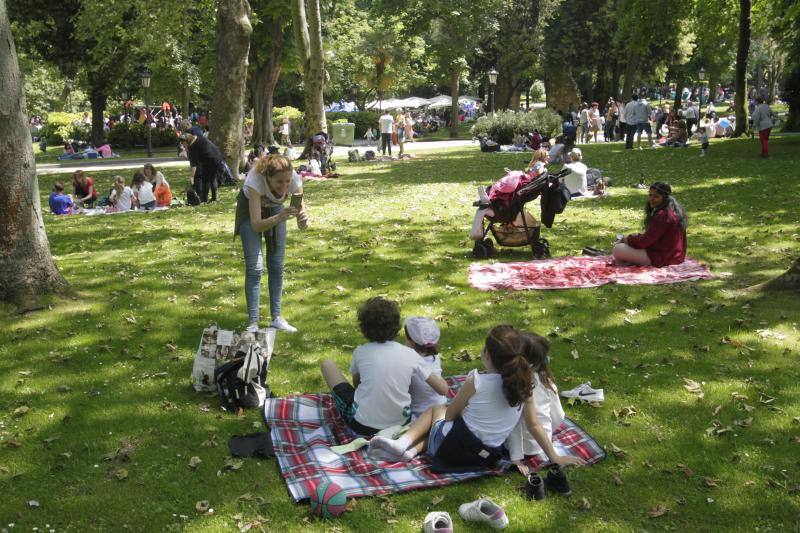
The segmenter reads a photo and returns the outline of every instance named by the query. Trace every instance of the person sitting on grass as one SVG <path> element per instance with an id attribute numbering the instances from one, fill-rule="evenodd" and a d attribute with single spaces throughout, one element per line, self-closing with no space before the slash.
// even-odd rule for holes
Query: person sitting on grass
<path id="1" fill-rule="evenodd" d="M 684 263 L 687 245 L 686 236 L 687 219 L 683 206 L 673 197 L 671 186 L 665 182 L 655 182 L 650 186 L 647 203 L 645 205 L 644 233 L 626 236 L 613 247 L 612 254 L 617 261 L 636 265 L 660 267 Z"/>
<path id="2" fill-rule="evenodd" d="M 358 310 L 358 319 L 361 331 L 368 342 L 357 347 L 353 352 L 350 369 L 354 384 L 349 383 L 342 372 L 332 360 L 322 360 L 321 365 L 322 375 L 331 391 L 337 408 L 349 427 L 359 435 L 370 436 L 386 428 L 407 424 L 410 420 L 412 402 L 410 392 L 412 377 L 416 375 L 433 387 L 439 377 L 433 374 L 431 368 L 423 369 L 422 360 L 415 351 L 394 341 L 400 329 L 400 313 L 397 303 L 380 297 L 375 297 L 366 301 Z"/>
<path id="3" fill-rule="evenodd" d="M 404 435 L 395 440 L 375 435 L 369 442 L 368 455 L 376 460 L 397 461 L 409 461 L 423 452 L 432 457 L 437 469 L 493 468 L 503 455 L 501 447 L 523 416 L 528 430 L 552 462 L 560 466 L 586 464 L 579 457 L 556 454 L 551 442 L 551 436 L 545 433 L 538 418 L 532 392 L 532 375 L 530 366 L 525 357 L 526 339 L 511 325 L 499 325 L 490 330 L 480 357 L 486 372 L 470 371 L 463 385 L 449 406 L 437 405 L 424 412 Z"/>
<path id="4" fill-rule="evenodd" d="M 54 182 L 53 190 L 49 197 L 49 204 L 52 215 L 68 215 L 73 213 L 74 201 L 70 196 L 64 193 L 64 185 L 61 181 Z"/>
<path id="5" fill-rule="evenodd" d="M 559 398 L 558 389 L 555 382 L 555 378 L 550 368 L 550 359 L 549 354 L 550 342 L 544 337 L 533 333 L 523 332 L 521 334 L 525 342 L 524 355 L 529 365 L 532 376 L 532 395 L 537 417 L 546 436 L 552 437 L 553 431 L 558 429 L 564 420 L 565 414 Z M 525 427 L 524 420 L 520 420 L 504 443 L 509 452 L 509 458 L 523 475 L 528 475 L 529 469 L 522 461 L 526 457 L 544 454 L 544 450 L 532 435 Z"/>
<path id="6" fill-rule="evenodd" d="M 587 165 L 582 162 L 582 152 L 578 147 L 572 149 L 568 156 L 570 161 L 563 166 L 570 169 L 571 172 L 563 178 L 564 184 L 570 192 L 571 197 L 585 196 L 589 195 L 587 180 L 587 173 L 588 169 Z"/>
<path id="7" fill-rule="evenodd" d="M 172 198 L 170 186 L 164 177 L 162 173 L 158 172 L 155 179 L 154 193 L 156 198 L 156 207 L 170 207 Z"/>
<path id="8" fill-rule="evenodd" d="M 131 188 L 125 185 L 125 179 L 121 176 L 115 176 L 113 188 L 109 197 L 109 203 L 112 205 L 105 211 L 108 213 L 114 213 L 130 211 L 133 205 L 133 192 Z"/>
<path id="9" fill-rule="evenodd" d="M 676 122 L 674 127 L 670 128 L 669 136 L 667 138 L 664 144 L 665 146 L 680 147 L 685 146 L 688 140 L 687 120 L 681 119 Z"/>
<path id="10" fill-rule="evenodd" d="M 151 183 L 146 180 L 144 174 L 140 172 L 136 172 L 132 179 L 131 188 L 133 192 L 134 200 L 134 205 L 137 209 L 149 211 L 156 207 L 156 200 Z"/>
<path id="11" fill-rule="evenodd" d="M 83 207 L 89 208 L 93 208 L 97 196 L 97 192 L 95 188 L 93 179 L 88 177 L 82 170 L 76 170 L 73 175 L 73 196 L 77 204 Z"/>
<path id="12" fill-rule="evenodd" d="M 143 165 L 142 172 L 147 182 L 149 182 L 155 190 L 157 183 L 159 177 L 165 182 L 163 174 L 159 171 L 151 163 L 147 163 Z"/>
<path id="13" fill-rule="evenodd" d="M 447 383 L 441 376 L 442 372 L 438 346 L 440 335 L 440 330 L 433 319 L 426 317 L 410 317 L 405 320 L 404 329 L 406 340 L 406 345 L 415 350 L 420 355 L 423 374 L 429 374 L 429 379 L 425 381 L 419 373 L 412 376 L 410 392 L 412 401 L 411 406 L 412 419 L 416 419 L 431 406 L 445 404 L 447 399 L 446 397 L 449 387 Z"/>

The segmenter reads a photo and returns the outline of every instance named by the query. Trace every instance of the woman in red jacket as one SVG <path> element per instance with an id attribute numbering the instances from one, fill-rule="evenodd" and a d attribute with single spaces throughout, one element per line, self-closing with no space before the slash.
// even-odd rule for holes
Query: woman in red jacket
<path id="1" fill-rule="evenodd" d="M 686 248 L 686 216 L 682 205 L 673 197 L 670 185 L 665 182 L 655 182 L 650 186 L 647 203 L 645 207 L 645 233 L 627 235 L 613 247 L 612 254 L 616 260 L 637 265 L 662 267 L 681 263 L 685 260 Z"/>

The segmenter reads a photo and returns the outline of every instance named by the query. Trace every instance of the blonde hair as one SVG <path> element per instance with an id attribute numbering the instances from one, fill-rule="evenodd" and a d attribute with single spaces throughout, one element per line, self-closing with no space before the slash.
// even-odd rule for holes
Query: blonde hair
<path id="1" fill-rule="evenodd" d="M 276 154 L 270 154 L 263 158 L 257 160 L 255 164 L 255 171 L 268 178 L 280 173 L 293 170 L 291 162 L 289 159 L 282 155 Z"/>
<path id="2" fill-rule="evenodd" d="M 536 162 L 540 162 L 545 163 L 550 153 L 545 149 L 540 148 L 534 152 L 533 156 L 531 160 L 531 164 Z"/>

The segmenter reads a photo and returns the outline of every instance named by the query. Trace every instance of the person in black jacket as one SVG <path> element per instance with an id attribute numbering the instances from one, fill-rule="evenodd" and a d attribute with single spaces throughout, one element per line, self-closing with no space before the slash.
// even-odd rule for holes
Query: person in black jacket
<path id="1" fill-rule="evenodd" d="M 198 127 L 193 127 L 183 135 L 181 139 L 187 142 L 187 152 L 191 170 L 189 181 L 194 187 L 201 201 L 207 203 L 210 188 L 211 194 L 211 201 L 217 201 L 218 175 L 222 166 L 223 157 L 220 151 L 213 143 L 203 136 L 202 131 Z"/>

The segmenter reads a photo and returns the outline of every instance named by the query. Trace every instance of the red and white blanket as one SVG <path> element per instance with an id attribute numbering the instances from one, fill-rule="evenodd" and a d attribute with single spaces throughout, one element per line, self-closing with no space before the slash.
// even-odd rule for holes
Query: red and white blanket
<path id="1" fill-rule="evenodd" d="M 688 258 L 681 264 L 664 267 L 620 266 L 613 265 L 611 256 L 575 256 L 525 262 L 484 264 L 475 262 L 469 267 L 468 280 L 470 285 L 480 290 L 501 290 L 552 289 L 581 288 L 595 287 L 609 283 L 628 285 L 640 285 L 665 284 L 714 278 L 707 266 L 693 259 Z"/>
<path id="2" fill-rule="evenodd" d="M 330 447 L 348 443 L 357 437 L 340 417 L 330 394 L 307 394 L 268 399 L 264 408 L 265 423 L 269 426 L 274 450 L 282 476 L 293 499 L 299 501 L 309 498 L 319 483 L 328 480 L 340 485 L 348 497 L 372 496 L 442 486 L 485 475 L 501 475 L 507 471 L 507 463 L 495 469 L 472 472 L 439 474 L 432 472 L 430 460 L 423 455 L 407 463 L 392 463 L 373 460 L 366 456 L 366 448 L 341 455 L 332 452 Z M 553 436 L 554 445 L 559 452 L 579 456 L 591 464 L 605 459 L 605 451 L 582 428 L 567 418 Z M 535 471 L 545 466 L 543 458 L 537 456 L 526 461 Z M 462 385 L 465 375 L 447 379 L 452 392 Z"/>

